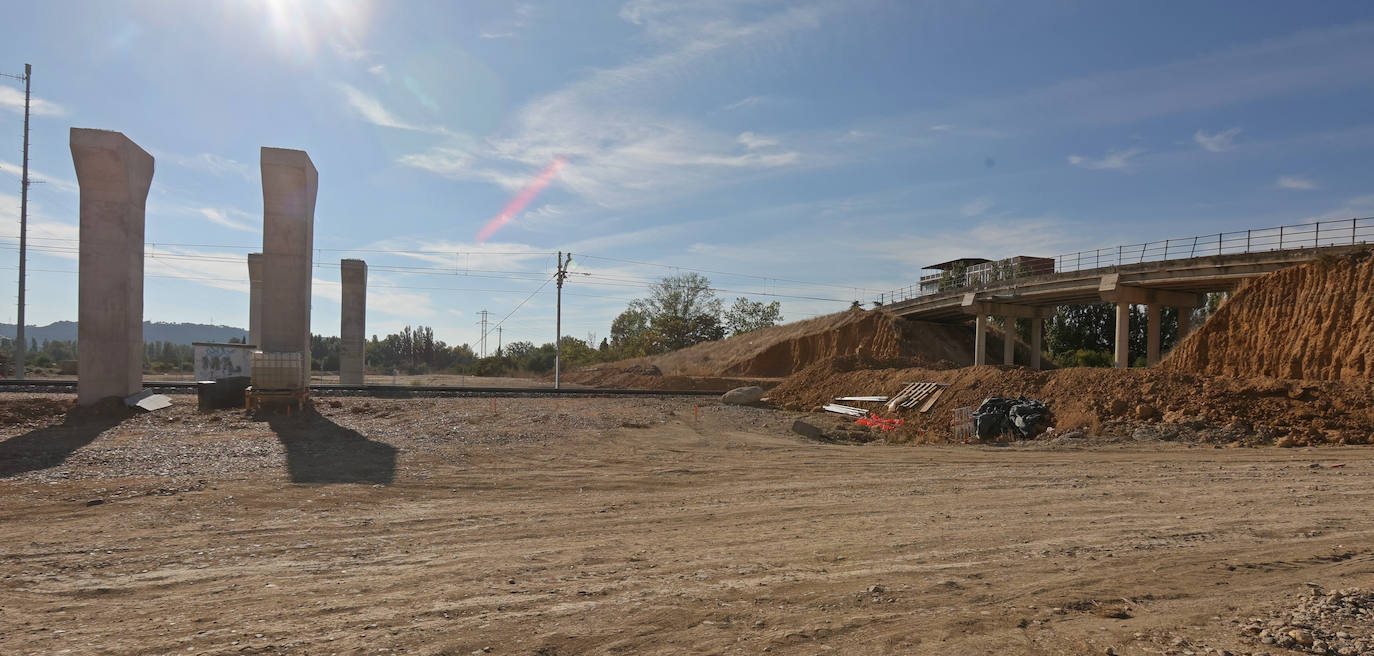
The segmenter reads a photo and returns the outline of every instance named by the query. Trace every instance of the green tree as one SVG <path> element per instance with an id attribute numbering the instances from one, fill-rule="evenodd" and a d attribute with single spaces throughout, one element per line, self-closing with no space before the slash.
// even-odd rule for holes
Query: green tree
<path id="1" fill-rule="evenodd" d="M 782 322 L 780 302 L 776 301 L 766 304 L 759 301 L 751 301 L 744 297 L 737 297 L 735 303 L 725 312 L 724 317 L 725 326 L 731 335 L 737 335 L 776 325 Z"/>
<path id="2" fill-rule="evenodd" d="M 721 301 L 716 297 L 706 277 L 696 273 L 687 273 L 664 278 L 650 288 L 648 297 L 631 302 L 630 308 L 645 313 L 648 318 L 648 326 L 653 332 L 652 338 L 655 351 L 668 351 L 681 349 L 700 343 L 724 338 L 725 330 L 721 323 Z"/>
<path id="3" fill-rule="evenodd" d="M 647 312 L 632 305 L 614 319 L 610 328 L 609 348 L 618 358 L 627 358 L 640 357 L 654 353 L 655 343 L 654 335 L 649 326 L 650 318 Z"/>

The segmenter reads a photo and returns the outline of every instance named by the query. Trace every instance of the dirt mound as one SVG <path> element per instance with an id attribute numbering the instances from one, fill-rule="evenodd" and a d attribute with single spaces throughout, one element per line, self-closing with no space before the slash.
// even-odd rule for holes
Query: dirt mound
<path id="1" fill-rule="evenodd" d="M 1322 260 L 1273 272 L 1244 286 L 1197 331 L 1177 346 L 1163 364 L 1176 371 L 1241 377 L 1260 376 L 1294 379 L 1325 380 L 1369 379 L 1374 376 L 1374 259 L 1369 252 Z"/>
<path id="2" fill-rule="evenodd" d="M 870 366 L 879 365 L 940 369 L 971 365 L 973 358 L 973 329 L 969 325 L 932 323 L 905 320 L 882 310 L 853 310 L 772 327 L 661 355 L 595 366 L 570 374 L 569 379 L 583 384 L 608 385 L 608 378 L 621 374 L 639 373 L 636 368 L 654 367 L 665 376 L 726 377 L 765 379 L 786 377 L 817 362 L 854 357 Z M 1001 353 L 1001 335 L 988 332 L 988 353 Z M 1017 342 L 1018 361 L 1028 361 L 1029 349 Z"/>
<path id="3" fill-rule="evenodd" d="M 75 406 L 71 400 L 40 397 L 33 398 L 7 399 L 0 399 L 0 425 L 24 425 L 36 423 L 49 423 L 63 418 Z"/>
<path id="4" fill-rule="evenodd" d="M 864 368 L 844 358 L 821 361 L 788 378 L 768 393 L 770 402 L 790 410 L 809 411 L 840 396 L 895 395 L 906 382 L 949 383 L 930 412 L 923 414 L 911 409 L 879 415 L 901 417 L 907 424 L 897 439 L 948 440 L 953 408 L 976 407 L 989 396 L 1025 396 L 1046 402 L 1056 417 L 1056 435 L 1079 429 L 1095 436 L 1223 442 L 1273 442 L 1286 446 L 1335 443 L 1358 444 L 1374 442 L 1374 385 L 1367 381 L 1295 381 L 1266 378 L 1240 379 L 1204 376 L 1162 369 L 1127 369 L 1074 368 L 1039 372 L 1023 367 L 986 366 L 944 370 L 921 368 Z M 882 404 L 860 402 L 851 404 L 879 411 Z"/>

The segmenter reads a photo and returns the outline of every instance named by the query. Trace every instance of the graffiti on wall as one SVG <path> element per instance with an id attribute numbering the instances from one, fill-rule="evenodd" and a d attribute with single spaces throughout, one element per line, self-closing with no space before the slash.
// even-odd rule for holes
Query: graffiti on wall
<path id="1" fill-rule="evenodd" d="M 195 375 L 197 380 L 216 380 L 230 377 L 249 376 L 251 367 L 250 360 L 253 348 L 239 345 L 195 344 Z"/>

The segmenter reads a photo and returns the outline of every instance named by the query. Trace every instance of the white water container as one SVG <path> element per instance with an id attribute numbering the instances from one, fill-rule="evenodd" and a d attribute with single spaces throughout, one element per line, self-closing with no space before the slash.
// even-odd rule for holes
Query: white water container
<path id="1" fill-rule="evenodd" d="M 306 387 L 302 378 L 304 355 L 299 352 L 268 352 L 256 351 L 252 355 L 251 383 L 254 390 L 297 390 Z"/>

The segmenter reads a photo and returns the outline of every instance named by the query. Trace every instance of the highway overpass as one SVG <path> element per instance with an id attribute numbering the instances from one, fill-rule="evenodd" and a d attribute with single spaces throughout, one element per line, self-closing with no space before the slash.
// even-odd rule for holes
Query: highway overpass
<path id="1" fill-rule="evenodd" d="M 915 285 L 883 294 L 877 301 L 893 314 L 912 319 L 946 322 L 975 321 L 975 364 L 987 364 L 985 339 L 987 316 L 1031 319 L 1031 367 L 1039 369 L 1044 320 L 1050 318 L 1058 306 L 1107 302 L 1116 303 L 1115 340 L 1115 365 L 1121 367 L 1129 366 L 1127 349 L 1130 305 L 1147 305 L 1147 364 L 1154 365 L 1160 358 L 1160 313 L 1163 306 L 1180 308 L 1179 335 L 1187 334 L 1190 311 L 1204 302 L 1206 293 L 1233 290 L 1246 280 L 1327 255 L 1338 255 L 1365 249 L 1374 241 L 1374 218 L 1352 218 L 1136 244 L 1055 256 L 1054 272 L 1019 277 L 1014 266 L 998 273 L 998 279 L 955 279 L 935 290 Z M 1014 331 L 1006 331 L 1003 364 L 1013 364 Z"/>

